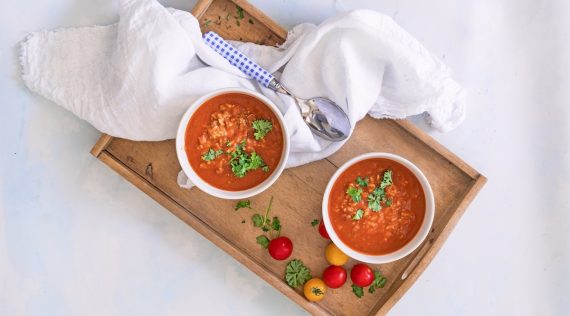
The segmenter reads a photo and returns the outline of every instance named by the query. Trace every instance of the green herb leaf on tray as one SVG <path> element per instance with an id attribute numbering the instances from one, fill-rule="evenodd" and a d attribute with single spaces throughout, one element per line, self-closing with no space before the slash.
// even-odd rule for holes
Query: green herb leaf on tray
<path id="1" fill-rule="evenodd" d="M 363 217 L 364 213 L 365 212 L 361 209 L 358 209 L 352 219 L 355 220 L 359 220 Z"/>
<path id="2" fill-rule="evenodd" d="M 380 271 L 376 270 L 375 269 L 374 274 L 375 278 L 368 290 L 369 293 L 374 293 L 377 289 L 382 288 L 384 287 L 387 280 L 381 273 Z"/>
<path id="3" fill-rule="evenodd" d="M 260 119 L 253 121 L 252 125 L 255 131 L 254 136 L 256 140 L 260 140 L 264 138 L 272 129 L 272 125 L 271 121 Z"/>
<path id="4" fill-rule="evenodd" d="M 208 19 L 205 19 L 205 22 L 203 24 L 204 27 L 208 27 L 209 25 L 212 21 Z"/>
<path id="5" fill-rule="evenodd" d="M 361 188 L 358 188 L 350 186 L 347 190 L 346 193 L 351 197 L 354 202 L 360 202 L 362 197 L 361 196 L 361 195 L 363 191 Z"/>
<path id="6" fill-rule="evenodd" d="M 261 236 L 257 236 L 256 239 L 257 243 L 261 245 L 262 247 L 267 248 L 270 242 L 269 238 L 264 235 L 259 235 Z"/>
<path id="7" fill-rule="evenodd" d="M 359 186 L 364 187 L 368 186 L 368 180 L 367 178 L 363 178 L 359 176 L 356 178 L 356 182 Z"/>
<path id="8" fill-rule="evenodd" d="M 251 205 L 250 200 L 241 200 L 240 202 L 239 200 L 234 208 L 235 212 L 236 211 L 242 208 L 247 208 L 251 209 Z"/>
<path id="9" fill-rule="evenodd" d="M 273 219 L 271 223 L 271 226 L 273 230 L 278 232 L 280 231 L 282 226 L 281 227 L 280 221 L 278 217 L 273 217 Z"/>
<path id="10" fill-rule="evenodd" d="M 201 156 L 202 160 L 207 161 L 211 161 L 218 157 L 219 156 L 225 152 L 222 150 L 214 150 L 211 148 L 209 148 L 209 150 Z"/>
<path id="11" fill-rule="evenodd" d="M 257 227 L 262 227 L 264 225 L 264 221 L 263 217 L 259 214 L 254 214 L 252 217 L 252 221 L 254 226 Z"/>
<path id="12" fill-rule="evenodd" d="M 318 219 L 315 219 L 311 221 L 311 226 L 314 227 L 318 225 L 320 224 L 318 223 L 320 223 Z"/>
<path id="13" fill-rule="evenodd" d="M 355 295 L 359 298 L 363 297 L 364 293 L 363 288 L 354 284 L 352 286 L 352 290 Z"/>
<path id="14" fill-rule="evenodd" d="M 296 288 L 303 285 L 312 278 L 311 273 L 309 268 L 305 266 L 301 260 L 297 259 L 293 259 L 287 264 L 285 272 L 285 280 L 290 287 Z"/>

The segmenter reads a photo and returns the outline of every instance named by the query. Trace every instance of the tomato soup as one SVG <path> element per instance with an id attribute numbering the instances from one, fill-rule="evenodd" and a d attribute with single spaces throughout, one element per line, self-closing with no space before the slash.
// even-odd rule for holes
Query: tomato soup
<path id="1" fill-rule="evenodd" d="M 372 158 L 360 161 L 346 169 L 336 180 L 331 190 L 328 205 L 329 216 L 333 227 L 339 238 L 351 249 L 369 255 L 384 255 L 395 251 L 401 248 L 413 239 L 422 224 L 425 214 L 426 203 L 424 193 L 420 182 L 412 172 L 401 164 L 392 160 L 383 158 Z"/>
<path id="2" fill-rule="evenodd" d="M 191 117 L 185 132 L 185 150 L 191 167 L 202 180 L 219 189 L 231 191 L 240 191 L 254 187 L 266 180 L 277 167 L 283 154 L 283 132 L 277 117 L 267 105 L 254 97 L 245 94 L 235 93 L 228 93 L 211 98 L 199 107 Z"/>

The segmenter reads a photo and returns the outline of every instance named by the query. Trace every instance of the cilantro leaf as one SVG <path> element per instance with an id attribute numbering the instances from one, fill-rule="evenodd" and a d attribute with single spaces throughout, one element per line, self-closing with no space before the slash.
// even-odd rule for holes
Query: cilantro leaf
<path id="1" fill-rule="evenodd" d="M 354 215 L 352 219 L 355 220 L 359 220 L 363 217 L 364 213 L 362 209 L 358 209 L 355 215 Z"/>
<path id="2" fill-rule="evenodd" d="M 257 227 L 262 227 L 264 223 L 264 221 L 263 217 L 259 214 L 254 214 L 252 217 L 252 221 L 254 226 Z"/>
<path id="3" fill-rule="evenodd" d="M 243 201 L 238 201 L 234 209 L 236 211 L 242 208 L 250 208 L 251 210 L 251 205 L 250 200 L 241 200 Z"/>
<path id="4" fill-rule="evenodd" d="M 352 187 L 352 186 L 347 189 L 346 193 L 351 197 L 354 202 L 360 202 L 361 200 L 361 195 L 363 191 L 361 188 Z"/>
<path id="5" fill-rule="evenodd" d="M 271 223 L 271 226 L 273 230 L 278 232 L 280 231 L 282 226 L 281 227 L 280 221 L 278 217 L 273 217 L 273 219 Z"/>
<path id="6" fill-rule="evenodd" d="M 383 189 L 392 184 L 393 184 L 392 175 L 392 170 L 388 170 L 384 172 L 382 181 L 380 185 L 381 188 Z"/>
<path id="7" fill-rule="evenodd" d="M 261 236 L 257 236 L 256 239 L 257 243 L 261 245 L 262 247 L 267 248 L 270 242 L 269 238 L 264 235 L 259 235 Z"/>
<path id="8" fill-rule="evenodd" d="M 355 295 L 359 298 L 363 297 L 364 293 L 363 288 L 358 286 L 354 284 L 352 286 L 352 290 Z"/>
<path id="9" fill-rule="evenodd" d="M 219 155 L 223 154 L 223 150 L 216 150 L 216 151 L 211 148 L 209 148 L 209 150 L 201 156 L 204 161 L 209 161 L 213 160 L 219 156 Z"/>
<path id="10" fill-rule="evenodd" d="M 381 273 L 380 271 L 376 270 L 374 272 L 375 279 L 371 284 L 368 290 L 369 293 L 374 293 L 377 289 L 382 288 L 384 287 L 387 280 Z"/>
<path id="11" fill-rule="evenodd" d="M 363 178 L 359 176 L 356 179 L 356 183 L 361 186 L 364 187 L 368 186 L 368 178 Z"/>
<path id="12" fill-rule="evenodd" d="M 297 259 L 292 259 L 287 265 L 285 271 L 285 280 L 288 284 L 290 286 L 294 288 L 301 286 L 305 283 L 312 278 L 311 273 L 309 268 L 305 266 L 301 260 Z"/>
<path id="13" fill-rule="evenodd" d="M 240 143 L 236 145 L 236 149 L 231 154 L 230 164 L 232 171 L 237 178 L 243 178 L 249 171 L 257 169 L 266 167 L 266 165 L 262 158 L 255 152 L 248 154 L 245 150 L 245 145 L 246 143 L 245 140 Z"/>
<path id="14" fill-rule="evenodd" d="M 376 212 L 380 211 L 382 207 L 381 208 L 380 202 L 385 193 L 384 194 L 384 189 L 380 188 L 381 187 L 376 187 L 373 192 L 369 194 L 367 199 L 368 203 L 368 208 L 373 211 Z"/>
<path id="15" fill-rule="evenodd" d="M 267 120 L 260 119 L 258 120 L 253 120 L 252 125 L 255 130 L 254 136 L 256 140 L 260 140 L 264 138 L 266 134 L 267 134 L 271 131 L 273 126 L 272 125 L 271 121 Z"/>
<path id="16" fill-rule="evenodd" d="M 368 208 L 373 211 L 377 212 L 382 209 L 381 203 L 384 203 L 385 206 L 389 206 L 392 204 L 392 200 L 386 198 L 385 188 L 393 184 L 392 175 L 392 170 L 386 170 L 383 175 L 382 181 L 379 186 L 376 187 L 372 193 L 368 195 Z"/>
<path id="17" fill-rule="evenodd" d="M 317 219 L 313 219 L 315 220 L 311 221 L 311 226 L 314 227 L 317 225 L 319 225 L 319 220 Z"/>
<path id="18" fill-rule="evenodd" d="M 263 166 L 262 169 L 262 171 L 266 172 L 270 172 L 268 171 L 270 170 L 268 166 Z"/>

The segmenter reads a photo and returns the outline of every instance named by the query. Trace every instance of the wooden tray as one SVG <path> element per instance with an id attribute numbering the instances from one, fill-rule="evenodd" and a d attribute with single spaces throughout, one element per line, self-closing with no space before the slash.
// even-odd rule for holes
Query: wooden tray
<path id="1" fill-rule="evenodd" d="M 103 135 L 90 152 L 189 225 L 309 312 L 316 314 L 374 315 L 386 313 L 410 287 L 434 257 L 469 204 L 486 181 L 483 176 L 420 130 L 407 121 L 377 120 L 367 117 L 357 124 L 355 133 L 342 149 L 326 159 L 299 167 L 286 170 L 275 184 L 266 192 L 251 199 L 252 204 L 260 208 L 265 207 L 271 195 L 275 196 L 273 214 L 280 217 L 283 227 L 283 234 L 292 237 L 295 249 L 292 258 L 301 258 L 317 277 L 327 265 L 323 254 L 327 243 L 310 224 L 312 220 L 321 218 L 321 202 L 325 186 L 337 167 L 355 155 L 373 151 L 391 152 L 409 159 L 423 171 L 430 182 L 435 195 L 436 211 L 433 227 L 424 244 L 407 257 L 393 263 L 377 266 L 388 279 L 386 287 L 373 294 L 367 293 L 361 300 L 355 297 L 348 282 L 341 289 L 331 290 L 323 301 L 314 304 L 306 301 L 299 290 L 292 289 L 282 280 L 286 262 L 275 261 L 255 242 L 260 230 L 252 227 L 250 220 L 252 211 L 243 209 L 234 213 L 235 202 L 218 199 L 207 195 L 197 189 L 185 190 L 178 187 L 176 178 L 180 168 L 176 156 L 174 140 L 159 142 L 136 142 Z M 272 45 L 283 42 L 287 32 L 246 1 L 214 0 L 201 0 L 191 12 L 200 20 L 203 30 L 214 30 L 226 38 Z M 244 9 L 244 17 L 237 26 L 237 5 Z M 354 262 L 349 262 L 345 267 L 350 268 Z"/>

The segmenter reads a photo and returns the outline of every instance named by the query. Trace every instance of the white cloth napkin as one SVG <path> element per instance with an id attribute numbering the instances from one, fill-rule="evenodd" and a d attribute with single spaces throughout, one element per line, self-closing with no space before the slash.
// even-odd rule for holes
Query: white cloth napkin
<path id="1" fill-rule="evenodd" d="M 174 138 L 181 115 L 195 99 L 213 90 L 228 87 L 241 87 L 259 91 L 275 102 L 284 115 L 291 135 L 291 150 L 288 167 L 296 166 L 326 157 L 340 148 L 343 143 L 331 143 L 315 137 L 304 123 L 291 99 L 267 89 L 249 79 L 203 43 L 198 21 L 188 12 L 165 8 L 154 0 L 120 0 L 120 21 L 116 25 L 85 27 L 32 33 L 21 44 L 21 59 L 24 81 L 30 89 L 66 108 L 101 131 L 113 136 L 135 140 L 155 141 Z M 446 66 L 389 17 L 373 11 L 358 10 L 333 16 L 319 25 L 301 24 L 291 30 L 285 43 L 278 48 L 246 43 L 232 42 L 244 53 L 277 76 L 293 92 L 303 98 L 327 96 L 340 105 L 348 114 L 353 125 L 367 114 L 377 118 L 401 118 L 425 112 L 432 126 L 440 131 L 448 131 L 460 124 L 465 115 L 465 92 L 451 77 Z"/>

